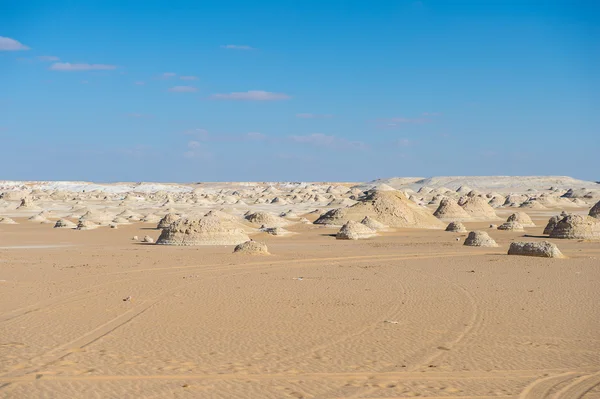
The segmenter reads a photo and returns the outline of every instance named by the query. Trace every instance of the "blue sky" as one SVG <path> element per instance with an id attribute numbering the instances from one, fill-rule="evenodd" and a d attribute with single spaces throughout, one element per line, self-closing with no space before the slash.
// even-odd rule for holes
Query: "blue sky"
<path id="1" fill-rule="evenodd" d="M 0 10 L 0 179 L 127 181 L 234 181 L 243 180 L 362 181 L 382 177 L 452 175 L 566 175 L 599 181 L 600 127 L 599 97 L 600 3 L 593 1 L 493 1 L 424 0 L 420 1 L 260 1 L 2 1 Z"/>

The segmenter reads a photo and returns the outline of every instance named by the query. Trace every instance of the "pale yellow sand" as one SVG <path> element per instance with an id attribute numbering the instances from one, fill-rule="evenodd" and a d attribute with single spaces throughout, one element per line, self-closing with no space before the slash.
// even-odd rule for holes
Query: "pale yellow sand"
<path id="1" fill-rule="evenodd" d="M 273 256 L 257 257 L 232 254 L 233 247 L 172 247 L 145 245 L 131 241 L 131 237 L 149 235 L 156 239 L 159 232 L 141 223 L 86 231 L 63 230 L 18 220 L 21 224 L 0 227 L 0 287 L 0 398 L 397 398 L 417 396 L 427 398 L 600 398 L 600 243 L 553 240 L 569 259 L 542 259 L 506 255 L 510 242 L 524 234 L 487 229 L 488 223 L 465 223 L 468 229 L 484 229 L 500 244 L 500 248 L 474 248 L 461 245 L 467 233 L 400 229 L 369 240 L 348 242 L 332 237 L 337 230 L 297 224 L 288 229 L 302 233 L 282 238 L 262 233 L 252 237 L 267 244 Z M 547 217 L 530 213 L 538 227 L 527 229 L 526 234 L 541 235 Z"/>

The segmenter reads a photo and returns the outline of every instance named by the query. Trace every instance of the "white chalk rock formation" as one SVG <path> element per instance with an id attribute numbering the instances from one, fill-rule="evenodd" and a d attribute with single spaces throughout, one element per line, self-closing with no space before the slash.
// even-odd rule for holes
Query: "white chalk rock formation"
<path id="1" fill-rule="evenodd" d="M 514 255 L 529 256 L 549 258 L 564 258 L 564 256 L 555 244 L 547 241 L 540 242 L 513 242 L 511 243 L 508 251 L 508 255 Z"/>
<path id="2" fill-rule="evenodd" d="M 377 235 L 376 231 L 372 229 L 361 223 L 357 222 L 353 220 L 350 220 L 340 229 L 336 235 L 336 239 L 354 240 L 371 238 Z"/>
<path id="3" fill-rule="evenodd" d="M 481 231 L 471 231 L 466 239 L 464 243 L 465 246 L 490 247 L 498 247 L 498 244 L 489 236 L 487 232 Z"/>

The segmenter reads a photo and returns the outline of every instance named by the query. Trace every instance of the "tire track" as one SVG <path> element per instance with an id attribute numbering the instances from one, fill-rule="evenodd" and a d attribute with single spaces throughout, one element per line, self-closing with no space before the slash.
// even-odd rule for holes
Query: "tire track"
<path id="1" fill-rule="evenodd" d="M 29 363 L 40 362 L 25 368 L 13 369 L 0 374 L 0 380 L 7 381 L 0 389 L 6 387 L 18 377 L 35 373 L 73 353 L 73 347 L 80 349 L 93 343 L 120 328 L 142 314 L 162 300 L 168 295 L 186 286 L 190 289 L 194 282 L 191 280 L 161 293 L 153 299 L 145 301 L 122 314 L 74 339 L 43 354 L 29 359 Z M 206 266 L 177 267 L 178 271 L 166 274 L 166 277 L 184 273 L 188 273 L 190 268 L 201 268 L 199 272 L 224 271 L 231 271 L 242 270 L 233 274 L 224 274 L 209 278 L 214 279 L 249 273 L 260 269 L 256 267 L 267 266 L 263 271 L 278 267 L 282 264 L 290 265 L 290 263 L 303 266 L 307 263 L 320 262 L 328 260 L 350 260 L 358 262 L 384 258 L 390 260 L 423 259 L 440 257 L 445 254 L 427 255 L 416 255 L 400 256 L 396 255 L 378 256 L 359 256 L 324 258 L 300 259 L 290 262 L 290 260 L 256 262 L 225 268 L 221 264 L 216 268 L 206 270 Z M 140 279 L 165 277 L 165 274 L 146 276 Z M 464 254 L 453 253 L 444 256 L 464 256 Z M 362 334 L 353 334 L 338 341 L 342 342 L 350 337 Z M 98 286 L 114 284 L 115 282 L 99 284 Z M 162 270 L 172 270 L 172 268 L 162 268 Z M 131 279 L 118 281 L 132 281 Z"/>
<path id="2" fill-rule="evenodd" d="M 97 284 L 76 290 L 64 295 L 47 300 L 42 301 L 6 312 L 0 316 L 0 323 L 8 321 L 36 311 L 44 310 L 53 305 L 60 306 L 87 297 L 85 294 L 76 294 L 82 291 L 88 291 L 100 287 L 123 282 L 131 282 L 159 277 L 156 275 L 149 275 L 138 278 L 131 278 Z M 244 268 L 256 266 L 303 263 L 311 263 L 323 261 L 341 261 L 345 260 L 364 261 L 387 258 L 398 259 L 421 259 L 454 256 L 472 256 L 472 255 L 453 252 L 451 253 L 440 253 L 433 256 L 421 256 L 418 254 L 410 254 L 402 256 L 394 255 L 373 255 L 342 257 L 300 259 L 254 262 L 243 264 Z M 211 264 L 205 265 L 178 266 L 165 268 L 158 268 L 140 269 L 90 276 L 85 277 L 100 278 L 113 275 L 153 271 L 172 271 L 172 273 L 162 274 L 158 276 L 171 276 L 181 274 L 189 273 L 191 269 L 199 269 L 195 272 L 209 272 L 223 270 L 231 270 L 231 264 Z M 482 252 L 477 255 L 487 255 Z M 236 268 L 242 265 L 235 265 Z"/>
<path id="3" fill-rule="evenodd" d="M 81 375 L 66 376 L 62 375 L 45 375 L 41 377 L 34 375 L 28 375 L 10 378 L 0 377 L 0 382 L 32 382 L 41 380 L 48 381 L 94 381 L 145 380 L 196 380 L 217 381 L 240 380 L 246 381 L 281 380 L 336 380 L 345 381 L 349 379 L 367 379 L 373 376 L 371 372 L 341 372 L 339 373 L 272 373 L 250 374 L 223 373 L 217 374 L 173 374 L 151 375 L 93 375 L 89 376 Z M 411 381 L 416 380 L 433 380 L 437 381 L 454 380 L 477 380 L 528 379 L 538 376 L 546 370 L 503 370 L 501 371 L 479 372 L 431 372 L 425 374 L 421 372 L 386 372 L 378 374 L 377 378 L 382 381 L 395 380 Z"/>
<path id="4" fill-rule="evenodd" d="M 600 372 L 579 378 L 569 385 L 565 387 L 558 392 L 552 397 L 555 399 L 580 399 L 584 397 L 584 395 L 600 384 Z"/>
<path id="5" fill-rule="evenodd" d="M 430 276 L 444 281 L 450 284 L 456 288 L 458 288 L 458 292 L 462 292 L 467 298 L 472 310 L 472 314 L 468 322 L 467 327 L 462 330 L 455 339 L 449 342 L 441 342 L 440 344 L 450 349 L 463 340 L 473 331 L 480 328 L 484 320 L 480 316 L 480 312 L 475 299 L 471 293 L 465 288 L 447 278 L 429 273 L 421 271 L 421 272 Z M 435 351 L 413 366 L 407 369 L 408 372 L 413 372 L 432 362 L 446 352 L 436 349 Z M 363 395 L 369 395 L 377 391 L 380 388 L 370 388 L 363 391 L 359 390 L 352 395 L 348 396 L 348 398 L 356 398 Z M 370 374 L 373 377 L 379 376 L 380 372 Z M 388 371 L 389 367 L 381 371 Z"/>
<path id="6" fill-rule="evenodd" d="M 579 377 L 584 374 L 572 371 L 557 375 L 543 377 L 535 380 L 523 390 L 519 396 L 519 399 L 540 399 L 547 398 L 551 390 L 555 387 L 565 382 Z"/>

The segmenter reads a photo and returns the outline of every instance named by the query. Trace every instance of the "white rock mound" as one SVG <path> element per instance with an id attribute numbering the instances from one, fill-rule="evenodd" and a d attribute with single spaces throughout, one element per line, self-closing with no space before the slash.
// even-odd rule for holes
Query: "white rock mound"
<path id="1" fill-rule="evenodd" d="M 472 219 L 472 216 L 460 206 L 457 202 L 449 198 L 445 198 L 441 200 L 440 204 L 436 210 L 433 215 L 439 219 L 443 221 L 467 221 Z"/>
<path id="2" fill-rule="evenodd" d="M 545 235 L 549 235 L 554 229 L 558 223 L 565 216 L 561 216 L 557 215 L 550 218 L 547 224 L 544 229 L 543 234 Z"/>
<path id="3" fill-rule="evenodd" d="M 372 229 L 361 223 L 357 222 L 352 219 L 345 224 L 341 228 L 336 235 L 336 239 L 354 240 L 371 238 L 377 235 L 376 231 Z"/>
<path id="4" fill-rule="evenodd" d="M 496 228 L 499 230 L 508 231 L 515 231 L 520 232 L 524 231 L 524 227 L 519 223 L 515 221 L 508 221 L 510 222 L 506 222 Z"/>
<path id="5" fill-rule="evenodd" d="M 600 219 L 600 201 L 599 201 L 591 208 L 589 212 L 589 216 L 593 217 L 597 219 Z"/>
<path id="6" fill-rule="evenodd" d="M 517 222 L 523 226 L 524 227 L 534 227 L 536 226 L 527 213 L 523 212 L 515 212 L 508 217 L 507 222 Z"/>
<path id="7" fill-rule="evenodd" d="M 462 223 L 458 222 L 450 222 L 446 228 L 445 231 L 451 232 L 462 233 L 467 232 L 467 230 L 465 226 Z"/>
<path id="8" fill-rule="evenodd" d="M 404 194 L 398 191 L 374 191 L 360 198 L 358 202 L 351 207 L 335 209 L 327 212 L 316 220 L 314 224 L 342 225 L 350 220 L 359 221 L 363 220 L 365 216 L 369 216 L 386 225 L 392 227 L 424 228 L 435 229 L 440 229 L 444 227 L 443 223 L 436 218 L 426 209 L 417 205 L 406 198 Z"/>
<path id="9" fill-rule="evenodd" d="M 176 245 L 181 246 L 204 245 L 236 245 L 249 240 L 249 237 L 240 229 L 229 228 L 222 223 L 221 220 L 215 217 L 205 217 L 200 219 L 180 219 L 170 224 L 167 228 L 163 229 L 161 234 L 156 243 L 160 245 Z"/>
<path id="10" fill-rule="evenodd" d="M 234 248 L 234 253 L 246 254 L 251 255 L 270 255 L 267 245 L 263 243 L 250 240 L 239 244 Z"/>
<path id="11" fill-rule="evenodd" d="M 564 258 L 564 256 L 555 244 L 547 241 L 540 242 L 513 242 L 511 243 L 508 251 L 508 255 L 514 255 L 529 256 L 549 258 Z"/>
<path id="12" fill-rule="evenodd" d="M 568 215 L 559 221 L 550 234 L 550 238 L 573 239 L 596 240 L 600 239 L 600 220 L 589 216 L 573 215 Z"/>
<path id="13" fill-rule="evenodd" d="M 464 243 L 465 246 L 488 247 L 498 247 L 499 245 L 489 236 L 487 232 L 481 231 L 471 231 L 466 239 Z"/>
<path id="14" fill-rule="evenodd" d="M 78 226 L 74 223 L 66 219 L 60 219 L 55 223 L 54 228 L 58 228 L 73 229 L 77 227 Z"/>

